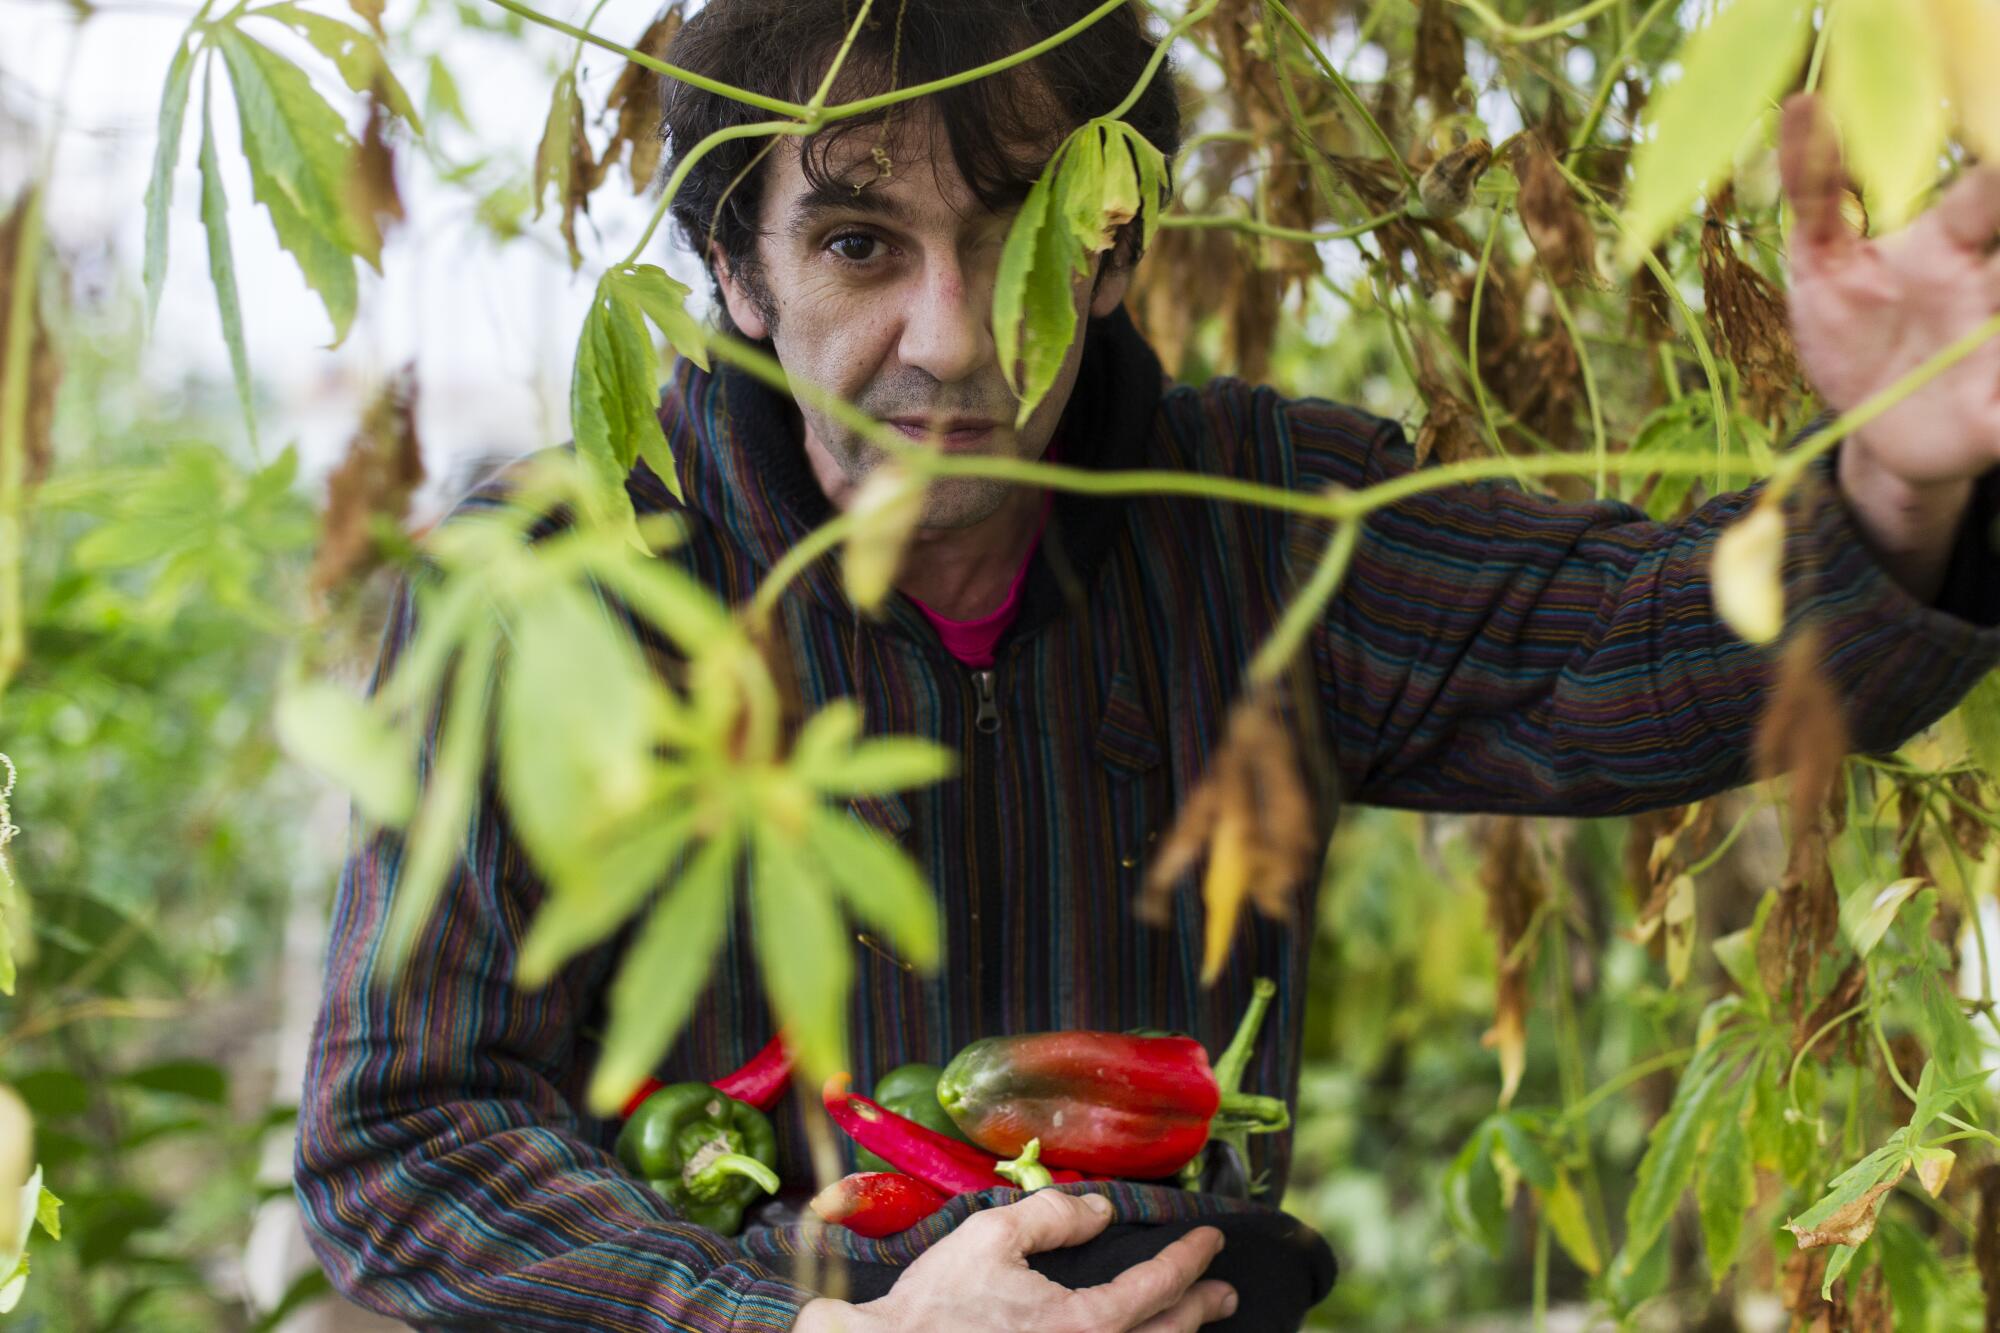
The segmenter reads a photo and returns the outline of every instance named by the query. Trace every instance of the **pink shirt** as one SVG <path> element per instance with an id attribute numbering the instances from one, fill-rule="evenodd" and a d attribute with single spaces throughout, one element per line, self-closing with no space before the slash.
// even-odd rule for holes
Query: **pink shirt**
<path id="1" fill-rule="evenodd" d="M 937 631 L 948 652 L 968 667 L 983 668 L 992 666 L 995 660 L 994 649 L 1001 636 L 1018 615 L 1021 589 L 1047 523 L 1052 504 L 1052 493 L 1046 493 L 1035 535 L 999 606 L 985 616 L 968 620 L 955 620 L 937 613 L 919 599 L 911 598 Z"/>

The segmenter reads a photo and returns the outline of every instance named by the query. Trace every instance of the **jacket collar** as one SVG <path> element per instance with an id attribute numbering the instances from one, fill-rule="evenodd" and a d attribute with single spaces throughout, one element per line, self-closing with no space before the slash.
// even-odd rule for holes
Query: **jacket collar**
<path id="1" fill-rule="evenodd" d="M 662 408 L 688 507 L 699 510 L 744 545 L 761 570 L 765 570 L 833 512 L 802 451 L 790 401 L 742 370 L 718 364 L 712 373 L 681 361 Z M 1141 468 L 1164 384 L 1159 361 L 1121 309 L 1106 318 L 1088 320 L 1079 375 L 1059 426 L 1066 464 L 1097 471 Z M 1058 492 L 1048 528 L 1022 589 L 1021 612 L 1006 639 L 1032 633 L 1085 594 L 1098 567 L 1122 532 L 1127 499 Z M 846 619 L 856 613 L 841 587 L 837 555 L 819 560 L 800 580 L 799 588 Z M 884 619 L 926 642 L 935 637 L 909 598 L 892 596 Z"/>

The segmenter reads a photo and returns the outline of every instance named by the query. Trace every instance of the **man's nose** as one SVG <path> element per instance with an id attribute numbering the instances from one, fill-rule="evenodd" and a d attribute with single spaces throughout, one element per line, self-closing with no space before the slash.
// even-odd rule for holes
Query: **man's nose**
<path id="1" fill-rule="evenodd" d="M 946 383 L 964 380 L 983 367 L 994 355 L 991 327 L 991 280 L 953 257 L 926 264 L 905 319 L 899 353 L 903 363 L 923 369 L 934 378 Z"/>

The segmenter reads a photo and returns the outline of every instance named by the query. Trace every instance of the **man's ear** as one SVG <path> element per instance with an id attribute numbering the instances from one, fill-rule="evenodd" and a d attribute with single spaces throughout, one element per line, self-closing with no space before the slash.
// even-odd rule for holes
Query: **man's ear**
<path id="1" fill-rule="evenodd" d="M 721 250 L 718 243 L 710 246 L 710 263 L 732 321 L 745 339 L 755 343 L 771 337 L 768 323 L 758 303 L 752 299 Z"/>
<path id="2" fill-rule="evenodd" d="M 1123 264 L 1111 268 L 1108 264 L 1101 270 L 1093 291 L 1089 314 L 1094 318 L 1103 318 L 1116 310 L 1121 303 L 1129 287 L 1133 265 Z"/>

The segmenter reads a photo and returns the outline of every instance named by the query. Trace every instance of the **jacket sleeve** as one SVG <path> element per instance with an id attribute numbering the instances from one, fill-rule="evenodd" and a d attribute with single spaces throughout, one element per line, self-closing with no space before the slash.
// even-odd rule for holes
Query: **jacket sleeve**
<path id="1" fill-rule="evenodd" d="M 585 954 L 538 992 L 518 990 L 511 981 L 516 952 L 540 892 L 494 810 L 489 790 L 468 830 L 467 844 L 404 970 L 392 979 L 380 974 L 377 953 L 402 860 L 395 834 L 356 835 L 338 890 L 323 994 L 301 1100 L 294 1180 L 309 1239 L 336 1289 L 362 1305 L 423 1329 L 784 1330 L 811 1295 L 746 1259 L 731 1241 L 680 1220 L 659 1197 L 627 1173 L 573 1106 L 595 1047 L 581 1033 L 612 959 L 606 947 Z M 408 589 L 399 592 L 377 671 L 378 684 L 413 629 Z"/>
<path id="2" fill-rule="evenodd" d="M 1754 732 L 1778 654 L 1739 640 L 1713 611 L 1709 565 L 1716 538 L 1756 500 L 1757 488 L 1719 496 L 1680 522 L 1662 525 L 1620 502 L 1562 502 L 1495 482 L 1427 491 L 1370 515 L 1350 570 L 1312 642 L 1315 672 L 1347 800 L 1405 808 L 1579 815 L 1612 814 L 1691 801 L 1748 780 Z M 2000 660 L 2000 563 L 1989 544 L 2000 477 L 1986 476 L 1960 534 L 1950 578 L 1937 606 L 1920 605 L 1882 569 L 1832 482 L 1834 453 L 1812 466 L 1788 501 L 1784 575 L 1788 635 L 1809 624 L 1821 631 L 1826 677 L 1844 700 L 1855 747 L 1886 751 L 1939 717 Z M 1305 399 L 1278 411 L 1295 485 L 1367 487 L 1412 471 L 1415 460 L 1399 426 L 1328 403 Z"/>

